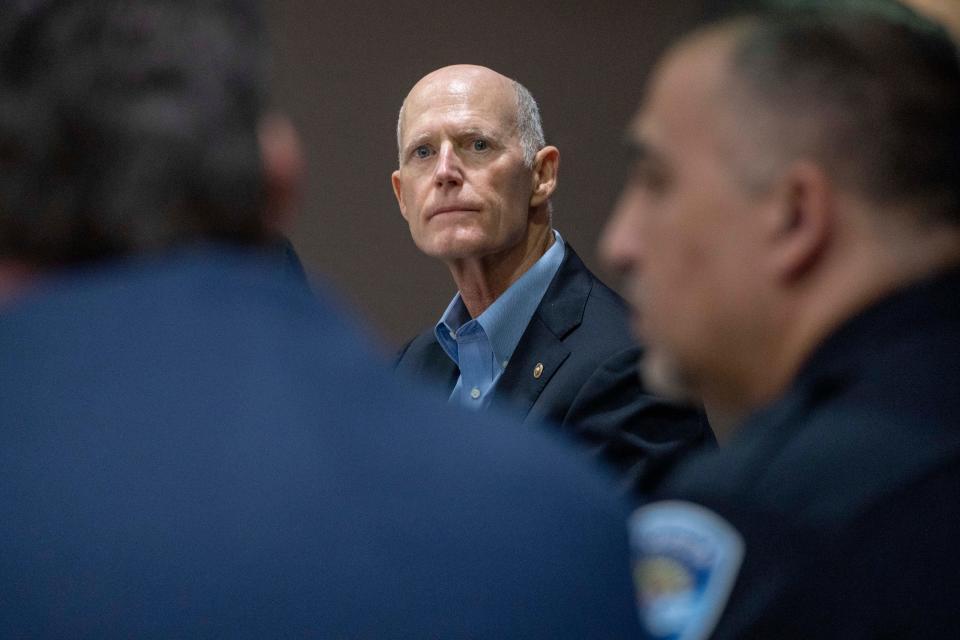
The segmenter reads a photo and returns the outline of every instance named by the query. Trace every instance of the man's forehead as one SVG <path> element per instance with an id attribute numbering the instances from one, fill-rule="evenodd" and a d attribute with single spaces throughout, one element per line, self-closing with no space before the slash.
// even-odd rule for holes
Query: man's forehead
<path id="1" fill-rule="evenodd" d="M 455 114 L 461 117 L 472 117 L 493 122 L 499 122 L 513 114 L 516 108 L 516 97 L 510 80 L 492 71 L 479 67 L 460 66 L 441 69 L 426 76 L 416 84 L 407 97 L 404 107 L 404 126 L 435 118 L 441 118 L 446 114 Z"/>
<path id="2" fill-rule="evenodd" d="M 460 78 L 453 78 L 441 85 L 443 90 L 452 97 L 458 97 L 462 100 L 465 100 L 469 98 L 471 85 L 467 80 Z"/>
<path id="3" fill-rule="evenodd" d="M 408 96 L 408 100 L 421 90 L 434 89 L 442 89 L 452 94 L 459 94 L 464 95 L 473 90 L 495 91 L 511 84 L 511 80 L 501 74 L 485 67 L 474 65 L 450 65 L 436 70 L 426 75 L 417 82 L 411 90 Z"/>

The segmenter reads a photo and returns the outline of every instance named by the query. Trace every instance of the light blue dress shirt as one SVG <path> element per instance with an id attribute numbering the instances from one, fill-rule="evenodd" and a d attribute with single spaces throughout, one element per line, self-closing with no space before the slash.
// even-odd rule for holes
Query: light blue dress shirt
<path id="1" fill-rule="evenodd" d="M 458 291 L 436 325 L 435 334 L 440 345 L 458 367 L 460 374 L 449 401 L 474 409 L 485 407 L 498 379 L 507 365 L 523 333 L 557 272 L 565 254 L 565 244 L 559 233 L 554 230 L 555 241 L 540 259 L 475 319 L 471 318 Z"/>

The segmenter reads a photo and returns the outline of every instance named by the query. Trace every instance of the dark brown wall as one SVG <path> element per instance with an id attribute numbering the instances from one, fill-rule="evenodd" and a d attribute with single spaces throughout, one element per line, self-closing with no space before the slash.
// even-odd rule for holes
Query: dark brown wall
<path id="1" fill-rule="evenodd" d="M 275 49 L 274 86 L 277 106 L 289 114 L 302 135 L 308 166 L 305 200 L 292 239 L 307 268 L 330 279 L 391 348 L 436 320 L 455 289 L 444 266 L 418 254 L 397 208 L 388 178 L 396 166 L 395 129 L 397 110 L 410 87 L 428 71 L 453 63 L 484 64 L 527 85 L 540 104 L 547 139 L 561 150 L 560 186 L 554 198 L 555 225 L 592 267 L 598 267 L 594 249 L 603 220 L 615 199 L 624 171 L 623 130 L 641 95 L 642 82 L 656 52 L 690 21 L 696 10 L 684 0 L 608 1 L 599 3 L 490 1 L 478 4 L 435 0 L 351 1 L 277 0 L 266 7 Z"/>

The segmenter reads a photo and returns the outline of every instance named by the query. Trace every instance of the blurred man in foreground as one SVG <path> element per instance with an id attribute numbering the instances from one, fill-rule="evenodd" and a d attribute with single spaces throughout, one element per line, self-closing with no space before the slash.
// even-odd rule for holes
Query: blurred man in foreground
<path id="1" fill-rule="evenodd" d="M 645 374 L 650 387 L 672 394 L 696 393 L 716 413 L 721 449 L 684 461 L 631 522 L 643 622 L 649 637 L 718 638 L 946 638 L 960 629 L 960 562 L 956 551 L 960 533 L 960 220 L 960 70 L 956 51 L 944 32 L 914 16 L 899 19 L 864 9 L 852 13 L 755 13 L 710 26 L 685 38 L 661 61 L 629 134 L 636 155 L 628 182 L 602 242 L 606 258 L 627 273 L 636 329 L 648 346 Z"/>
<path id="2" fill-rule="evenodd" d="M 627 637 L 637 631 L 623 509 L 606 482 L 556 438 L 513 425 L 483 423 L 425 403 L 385 373 L 327 300 L 316 301 L 270 249 L 286 216 L 298 165 L 292 129 L 264 112 L 263 32 L 251 3 L 235 1 L 36 2 L 4 3 L 0 18 L 0 355 L 0 637 L 367 638 Z"/>
<path id="3" fill-rule="evenodd" d="M 551 197 L 558 181 L 559 149 L 545 142 L 537 104 L 524 86 L 485 67 L 457 64 L 430 72 L 409 91 L 398 118 L 399 169 L 392 174 L 393 190 L 416 245 L 428 256 L 445 262 L 459 290 L 436 324 L 406 345 L 397 361 L 397 371 L 436 387 L 449 401 L 469 408 L 502 407 L 529 421 L 547 420 L 583 438 L 621 468 L 629 481 L 644 487 L 670 459 L 691 448 L 715 441 L 701 415 L 687 406 L 664 401 L 644 391 L 636 371 L 640 350 L 629 334 L 627 307 L 621 298 L 594 276 L 552 225 Z"/>

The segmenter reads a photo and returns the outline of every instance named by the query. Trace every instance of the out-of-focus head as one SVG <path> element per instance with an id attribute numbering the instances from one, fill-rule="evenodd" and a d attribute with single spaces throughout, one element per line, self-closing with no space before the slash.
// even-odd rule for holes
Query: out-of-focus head
<path id="1" fill-rule="evenodd" d="M 408 223 L 415 243 L 425 254 L 442 259 L 470 258 L 500 253 L 520 244 L 532 223 L 549 224 L 549 198 L 555 187 L 559 151 L 545 144 L 538 108 L 530 93 L 518 83 L 482 66 L 456 65 L 439 69 L 422 78 L 411 90 L 401 107 L 397 127 L 399 168 L 391 178 L 400 209 Z"/>
<path id="2" fill-rule="evenodd" d="M 816 330 L 796 326 L 815 292 L 869 272 L 872 257 L 858 247 L 903 238 L 903 246 L 920 236 L 934 238 L 940 229 L 960 230 L 960 70 L 956 51 L 943 32 L 921 21 L 904 21 L 871 12 L 754 12 L 701 28 L 678 43 L 659 64 L 629 134 L 636 156 L 626 185 L 600 246 L 609 263 L 626 273 L 627 294 L 636 309 L 636 329 L 648 347 L 645 369 L 649 384 L 666 393 L 695 395 L 754 406 L 769 399 L 762 377 L 784 350 L 801 348 L 790 340 Z"/>
<path id="3" fill-rule="evenodd" d="M 265 34 L 254 2 L 242 0 L 101 0 L 80 1 L 28 0 L 5 3 L 0 16 L 0 253 L 4 258 L 39 266 L 61 265 L 108 256 L 153 250 L 200 239 L 219 239 L 244 243 L 262 243 L 272 235 L 265 217 L 269 185 L 263 174 L 261 143 L 268 138 L 268 153 L 283 156 L 272 142 L 291 135 L 281 124 L 264 122 L 266 67 Z"/>

